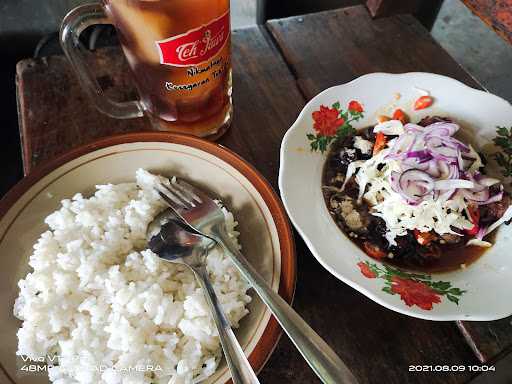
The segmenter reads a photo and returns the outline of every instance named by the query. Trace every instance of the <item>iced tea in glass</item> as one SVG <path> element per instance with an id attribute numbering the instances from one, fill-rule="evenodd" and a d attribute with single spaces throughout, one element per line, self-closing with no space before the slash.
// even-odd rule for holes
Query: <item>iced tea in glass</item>
<path id="1" fill-rule="evenodd" d="M 156 129 L 190 134 L 202 137 L 217 137 L 230 126 L 232 116 L 231 85 L 230 5 L 228 0 L 103 0 L 101 4 L 78 7 L 65 18 L 61 32 L 62 44 L 76 71 L 100 110 L 114 117 L 127 118 L 148 115 Z M 140 100 L 128 103 L 119 103 L 106 99 L 102 93 L 98 94 L 99 86 L 89 72 L 77 48 L 79 35 L 88 25 L 110 23 L 115 26 L 125 55 L 133 73 Z"/>

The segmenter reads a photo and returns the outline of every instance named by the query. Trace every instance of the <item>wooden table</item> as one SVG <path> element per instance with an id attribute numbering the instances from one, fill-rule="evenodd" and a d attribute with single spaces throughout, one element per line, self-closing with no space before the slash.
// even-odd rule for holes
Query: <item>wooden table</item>
<path id="1" fill-rule="evenodd" d="M 270 21 L 266 25 L 233 31 L 233 58 L 235 115 L 233 127 L 219 142 L 236 151 L 257 167 L 276 189 L 279 163 L 279 148 L 282 137 L 296 118 L 303 105 L 316 94 L 327 87 L 346 82 L 366 73 L 379 71 L 390 72 L 426 71 L 448 75 L 474 87 L 480 87 L 430 36 L 412 16 L 404 15 L 372 20 L 365 6 L 357 6 L 312 15 Z M 338 280 L 321 267 L 309 252 L 300 238 L 296 235 L 299 273 L 294 306 L 305 319 L 338 352 L 362 383 L 465 383 L 478 374 L 467 370 L 462 373 L 409 373 L 409 365 L 426 364 L 471 365 L 482 363 L 493 364 L 505 357 L 512 349 L 512 333 L 511 318 L 494 322 L 433 322 L 415 319 L 387 310 Z M 20 123 L 25 171 L 29 173 L 34 166 L 68 149 L 109 134 L 150 128 L 146 119 L 124 121 L 111 119 L 96 111 L 80 88 L 64 57 L 55 56 L 40 60 L 26 60 L 19 63 L 17 71 Z M 319 382 L 285 335 L 260 376 L 262 383 L 298 383 L 310 384 Z M 124 100 L 135 97 L 127 68 L 119 49 L 115 47 L 98 51 L 91 60 L 91 66 L 97 69 L 97 76 L 109 95 Z M 498 365 L 498 371 L 506 374 L 506 368 Z"/>

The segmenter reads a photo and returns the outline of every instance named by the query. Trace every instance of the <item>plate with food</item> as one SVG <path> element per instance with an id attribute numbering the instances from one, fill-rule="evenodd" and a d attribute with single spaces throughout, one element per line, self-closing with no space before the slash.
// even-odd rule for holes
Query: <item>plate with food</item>
<path id="1" fill-rule="evenodd" d="M 363 76 L 349 83 L 327 89 L 309 102 L 283 139 L 279 185 L 284 204 L 293 223 L 318 261 L 335 276 L 385 307 L 415 317 L 433 320 L 495 320 L 512 315 L 512 303 L 508 298 L 512 285 L 512 225 L 512 209 L 510 193 L 512 168 L 512 106 L 506 101 L 492 94 L 471 88 L 451 78 L 427 73 L 386 74 L 376 73 Z"/>
<path id="2" fill-rule="evenodd" d="M 166 263 L 149 250 L 146 238 L 147 227 L 166 206 L 155 189 L 156 176 L 181 177 L 219 197 L 230 239 L 239 245 L 250 262 L 280 296 L 291 302 L 295 285 L 295 260 L 293 239 L 284 209 L 270 186 L 254 168 L 229 150 L 200 139 L 173 134 L 148 132 L 107 138 L 68 153 L 34 170 L 0 201 L 0 250 L 3 262 L 0 282 L 1 302 L 3 309 L 1 325 L 0 365 L 12 383 L 87 382 L 188 383 L 199 382 L 222 384 L 228 382 L 230 375 L 223 360 L 217 332 L 201 289 L 190 270 L 183 265 Z M 265 305 L 253 294 L 232 263 L 219 248 L 208 251 L 207 270 L 222 307 L 233 327 L 240 343 L 255 370 L 260 370 L 271 354 L 282 331 Z"/>

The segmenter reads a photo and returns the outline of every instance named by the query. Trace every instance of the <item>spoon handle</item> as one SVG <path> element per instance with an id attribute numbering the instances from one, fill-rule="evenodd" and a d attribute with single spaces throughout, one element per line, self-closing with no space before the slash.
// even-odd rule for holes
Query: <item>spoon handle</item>
<path id="1" fill-rule="evenodd" d="M 211 309 L 212 314 L 218 330 L 220 340 L 234 384 L 260 384 L 256 375 L 236 338 L 232 329 L 219 303 L 205 267 L 192 268 L 206 295 L 206 299 Z"/>
<path id="2" fill-rule="evenodd" d="M 357 380 L 345 364 L 329 346 L 302 318 L 289 304 L 270 288 L 267 283 L 233 244 L 224 230 L 217 228 L 214 234 L 226 253 L 232 260 L 244 277 L 255 290 L 262 300 L 268 307 L 307 362 L 324 384 L 358 384 Z"/>

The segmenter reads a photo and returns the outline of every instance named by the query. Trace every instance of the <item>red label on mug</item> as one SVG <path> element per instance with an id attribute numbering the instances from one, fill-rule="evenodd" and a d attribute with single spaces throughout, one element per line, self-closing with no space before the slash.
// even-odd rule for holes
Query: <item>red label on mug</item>
<path id="1" fill-rule="evenodd" d="M 220 17 L 211 21 L 210 23 L 189 31 L 183 34 L 164 40 L 156 42 L 159 51 L 161 64 L 182 67 L 198 65 L 206 62 L 217 54 L 225 45 L 228 40 L 230 33 L 230 18 L 229 11 Z"/>

